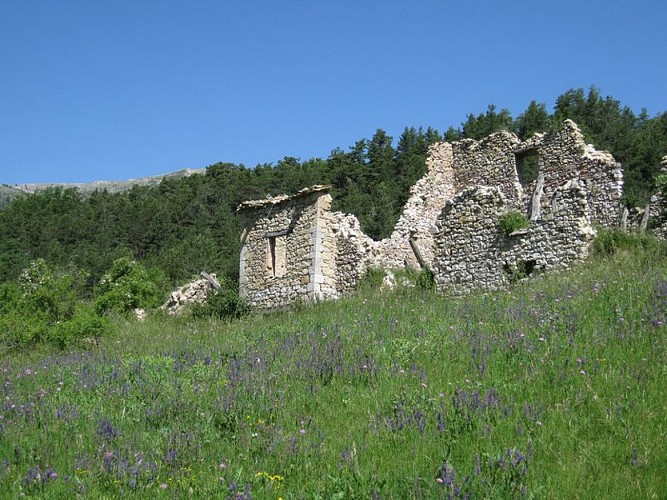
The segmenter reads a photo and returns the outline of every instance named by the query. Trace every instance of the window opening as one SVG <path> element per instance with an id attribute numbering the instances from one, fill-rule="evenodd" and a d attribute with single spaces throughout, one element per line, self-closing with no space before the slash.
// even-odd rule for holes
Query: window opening
<path id="1" fill-rule="evenodd" d="M 517 174 L 521 185 L 525 188 L 535 181 L 537 179 L 539 172 L 539 160 L 538 151 L 535 149 L 531 149 L 515 154 Z"/>
<path id="2" fill-rule="evenodd" d="M 286 273 L 287 254 L 286 239 L 284 235 L 267 235 L 266 269 L 269 276 L 276 277 L 283 277 Z"/>

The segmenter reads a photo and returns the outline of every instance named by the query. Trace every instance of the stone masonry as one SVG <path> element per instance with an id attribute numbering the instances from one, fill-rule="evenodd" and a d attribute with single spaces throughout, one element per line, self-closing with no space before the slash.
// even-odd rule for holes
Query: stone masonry
<path id="1" fill-rule="evenodd" d="M 247 298 L 252 306 L 261 309 L 267 309 L 284 306 L 301 300 L 314 301 L 338 297 L 337 285 L 334 223 L 328 186 L 315 186 L 301 190 L 294 196 L 281 196 L 242 203 L 237 210 L 243 222 L 240 262 L 240 294 Z"/>
<path id="2" fill-rule="evenodd" d="M 555 190 L 543 208 L 541 219 L 531 222 L 528 228 L 504 235 L 499 226 L 500 217 L 508 210 L 508 204 L 504 196 L 498 188 L 479 186 L 466 189 L 447 203 L 436 223 L 439 232 L 435 235 L 436 259 L 434 265 L 437 288 L 456 294 L 465 293 L 475 290 L 492 290 L 505 287 L 513 280 L 524 277 L 535 271 L 543 271 L 566 266 L 587 256 L 589 244 L 595 234 L 592 228 L 586 190 L 575 179 Z"/>
<path id="3" fill-rule="evenodd" d="M 387 268 L 399 268 L 405 266 L 416 268 L 420 267 L 410 242 L 411 238 L 427 262 L 432 262 L 434 256 L 433 251 L 433 231 L 436 218 L 443 208 L 447 200 L 453 197 L 456 192 L 456 187 L 453 152 L 451 144 L 443 142 L 434 144 L 430 147 L 426 162 L 426 174 L 411 187 L 409 198 L 397 223 L 390 237 L 379 242 L 373 264 L 379 266 Z"/>
<path id="4" fill-rule="evenodd" d="M 374 241 L 362 232 L 355 216 L 332 212 L 328 186 L 313 186 L 294 194 L 244 202 L 237 208 L 243 222 L 240 271 L 240 293 L 259 309 L 280 307 L 296 302 L 336 298 L 352 290 L 370 267 L 399 268 L 407 266 L 413 268 L 428 267 L 435 275 L 438 289 L 450 293 L 465 293 L 475 289 L 494 289 L 503 287 L 518 276 L 565 266 L 586 256 L 595 224 L 605 227 L 617 227 L 621 221 L 622 169 L 609 153 L 598 151 L 586 144 L 576 124 L 567 119 L 559 130 L 534 136 L 522 142 L 512 133 L 498 132 L 480 141 L 470 140 L 432 145 L 429 151 L 426 174 L 412 188 L 403 212 L 390 237 L 381 241 Z M 498 221 L 502 214 L 510 210 L 523 212 L 531 220 L 529 229 L 509 235 L 499 234 Z M 522 160 L 528 156 L 537 156 L 538 178 L 529 182 L 523 181 Z"/>
<path id="5" fill-rule="evenodd" d="M 206 301 L 209 293 L 215 292 L 215 287 L 210 280 L 215 281 L 216 275 L 210 275 L 211 280 L 207 279 L 197 279 L 187 284 L 172 292 L 166 302 L 160 307 L 170 315 L 177 315 L 181 314 L 188 304 L 201 303 Z"/>
<path id="6" fill-rule="evenodd" d="M 598 151 L 591 145 L 587 145 L 580 130 L 575 123 L 566 119 L 560 130 L 547 134 L 536 134 L 526 143 L 519 145 L 515 151 L 528 151 L 532 149 L 538 156 L 539 170 L 544 177 L 544 194 L 548 196 L 571 179 L 576 178 L 580 180 L 586 190 L 586 196 L 590 206 L 592 221 L 604 227 L 616 227 L 620 224 L 621 199 L 623 188 L 623 174 L 620 164 L 616 162 L 611 154 L 605 151 Z M 532 192 L 536 186 L 533 182 L 528 188 L 528 192 Z"/>

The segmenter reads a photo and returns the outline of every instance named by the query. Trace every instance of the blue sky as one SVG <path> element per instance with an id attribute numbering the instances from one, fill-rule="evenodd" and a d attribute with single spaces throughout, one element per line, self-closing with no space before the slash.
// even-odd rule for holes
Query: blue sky
<path id="1" fill-rule="evenodd" d="M 35 182 L 80 182 L 127 179 L 210 165 L 219 161 L 253 165 L 278 161 L 285 156 L 326 158 L 335 147 L 345 148 L 383 128 L 397 140 L 405 126 L 459 127 L 469 113 L 484 113 L 489 103 L 510 110 L 515 118 L 534 99 L 552 109 L 556 98 L 570 88 L 597 86 L 604 97 L 609 94 L 637 112 L 646 107 L 651 116 L 667 110 L 667 3 L 663 0 L 550 1 L 340 0 L 282 1 L 74 1 L 0 0 L 0 182 L 9 184 Z"/>

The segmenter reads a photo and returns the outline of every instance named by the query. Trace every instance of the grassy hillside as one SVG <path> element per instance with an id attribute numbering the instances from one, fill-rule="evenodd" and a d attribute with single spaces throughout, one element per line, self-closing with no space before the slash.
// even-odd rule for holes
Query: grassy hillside
<path id="1" fill-rule="evenodd" d="M 575 269 L 522 283 L 509 292 L 452 299 L 426 291 L 405 289 L 383 294 L 368 288 L 346 300 L 230 323 L 154 317 L 143 323 L 117 319 L 114 334 L 80 352 L 41 351 L 0 360 L 5 381 L 0 421 L 0 496 L 15 497 L 21 492 L 46 498 L 79 494 L 92 498 L 107 496 L 234 498 L 506 498 L 526 496 L 557 498 L 618 498 L 661 497 L 667 489 L 667 393 L 664 389 L 667 361 L 667 263 L 664 250 L 653 243 L 595 259 Z"/>
<path id="2" fill-rule="evenodd" d="M 25 195 L 25 192 L 15 188 L 5 185 L 0 184 L 0 209 L 14 199 Z"/>

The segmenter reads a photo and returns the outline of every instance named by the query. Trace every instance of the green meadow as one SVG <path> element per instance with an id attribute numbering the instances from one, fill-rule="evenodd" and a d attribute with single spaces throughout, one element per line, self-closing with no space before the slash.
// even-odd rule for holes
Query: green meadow
<path id="1" fill-rule="evenodd" d="M 582 265 L 515 284 L 511 290 L 453 298 L 423 288 L 403 286 L 390 292 L 378 290 L 369 280 L 355 295 L 341 300 L 229 321 L 152 315 L 144 322 L 121 316 L 113 317 L 111 332 L 76 348 L 60 349 L 49 344 L 5 353 L 0 360 L 3 389 L 0 411 L 0 496 L 41 498 L 306 498 L 663 498 L 667 489 L 667 253 L 663 245 L 649 239 L 631 238 L 622 245 L 598 243 L 598 253 Z"/>

